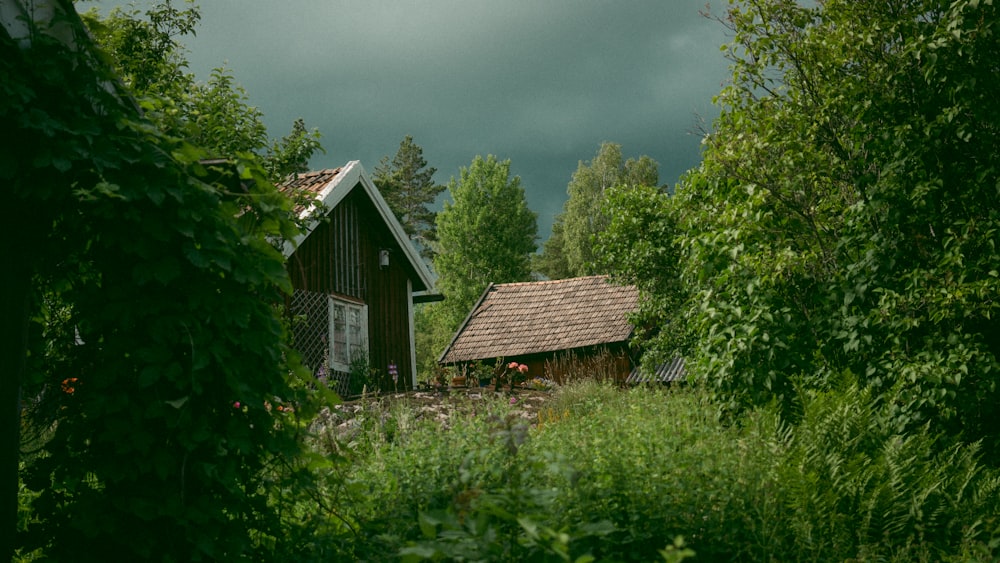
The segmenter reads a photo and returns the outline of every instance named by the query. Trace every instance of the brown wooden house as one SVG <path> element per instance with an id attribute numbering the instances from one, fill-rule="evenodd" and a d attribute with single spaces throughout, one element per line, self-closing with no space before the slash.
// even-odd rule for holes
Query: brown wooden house
<path id="1" fill-rule="evenodd" d="M 414 302 L 433 299 L 432 276 L 379 192 L 359 162 L 353 161 L 341 167 L 300 174 L 281 185 L 281 190 L 300 199 L 299 216 L 308 222 L 308 228 L 297 240 L 287 243 L 284 250 L 294 290 L 291 305 L 294 345 L 317 376 L 326 379 L 343 395 L 360 392 L 360 383 L 366 383 L 369 390 L 413 389 L 416 382 L 416 367 L 414 333 Z M 367 381 L 358 376 L 358 372 L 365 372 Z"/>
<path id="2" fill-rule="evenodd" d="M 621 286 L 610 283 L 605 275 L 558 280 L 499 284 L 491 284 L 484 292 L 439 359 L 439 363 L 463 368 L 474 362 L 494 364 L 499 357 L 504 363 L 515 361 L 528 365 L 528 377 L 543 376 L 561 383 L 569 374 L 568 370 L 580 369 L 581 365 L 603 370 L 605 376 L 623 383 L 635 365 L 628 348 L 628 342 L 633 330 L 625 315 L 637 309 L 638 293 L 634 286 Z"/>

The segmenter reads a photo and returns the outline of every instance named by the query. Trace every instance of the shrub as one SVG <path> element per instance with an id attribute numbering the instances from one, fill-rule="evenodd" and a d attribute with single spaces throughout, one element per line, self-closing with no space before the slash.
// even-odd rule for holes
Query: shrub
<path id="1" fill-rule="evenodd" d="M 975 447 L 941 445 L 933 434 L 899 434 L 872 395 L 852 385 L 839 392 L 805 394 L 798 424 L 783 422 L 778 405 L 750 412 L 734 426 L 722 423 L 707 393 L 698 390 L 620 389 L 588 381 L 561 387 L 534 421 L 517 417 L 502 398 L 475 408 L 451 411 L 448 424 L 418 418 L 395 407 L 365 416 L 362 435 L 352 437 L 357 457 L 346 479 L 350 518 L 357 532 L 340 536 L 344 557 L 373 560 L 403 556 L 404 560 L 580 560 L 647 561 L 696 554 L 698 561 L 988 560 L 996 555 L 998 476 L 977 463 Z M 684 537 L 685 550 L 678 547 L 677 537 Z"/>
<path id="2" fill-rule="evenodd" d="M 997 525 L 979 517 L 997 514 L 999 479 L 977 463 L 978 446 L 940 444 L 942 438 L 927 431 L 900 434 L 892 419 L 870 390 L 851 384 L 839 392 L 810 392 L 804 402 L 802 420 L 794 427 L 780 423 L 774 408 L 755 415 L 749 423 L 756 441 L 772 456 L 778 495 L 758 499 L 756 505 L 771 504 L 767 535 L 771 540 L 760 545 L 772 553 L 794 550 L 802 560 L 826 561 L 891 559 L 910 560 L 925 557 L 938 560 L 987 539 L 982 526 Z"/>

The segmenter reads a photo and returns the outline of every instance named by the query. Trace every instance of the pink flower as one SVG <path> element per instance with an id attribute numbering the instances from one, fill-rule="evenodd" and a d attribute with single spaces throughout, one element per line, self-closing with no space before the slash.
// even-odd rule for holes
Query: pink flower
<path id="1" fill-rule="evenodd" d="M 237 401 L 233 403 L 233 407 L 237 409 L 239 409 L 241 405 L 242 404 L 238 401 Z"/>
<path id="2" fill-rule="evenodd" d="M 518 371 L 523 374 L 528 372 L 529 368 L 524 364 L 520 364 L 517 368 Z"/>
<path id="3" fill-rule="evenodd" d="M 511 362 L 506 366 L 510 369 L 518 369 L 519 364 L 516 362 Z"/>
<path id="4" fill-rule="evenodd" d="M 513 397 L 513 395 L 508 402 L 512 405 L 516 403 L 517 401 L 517 397 Z"/>

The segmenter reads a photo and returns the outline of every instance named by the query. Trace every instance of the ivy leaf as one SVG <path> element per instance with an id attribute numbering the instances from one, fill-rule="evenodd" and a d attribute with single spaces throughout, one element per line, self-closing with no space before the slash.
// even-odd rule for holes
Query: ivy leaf
<path id="1" fill-rule="evenodd" d="M 164 402 L 176 409 L 179 409 L 189 400 L 190 396 L 185 396 L 175 400 L 170 400 Z"/>

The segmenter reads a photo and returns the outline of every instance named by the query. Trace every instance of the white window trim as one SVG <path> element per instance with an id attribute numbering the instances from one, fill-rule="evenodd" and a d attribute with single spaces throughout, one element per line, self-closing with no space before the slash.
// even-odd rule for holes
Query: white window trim
<path id="1" fill-rule="evenodd" d="M 328 324 L 329 368 L 336 371 L 351 372 L 351 356 L 352 350 L 360 350 L 367 355 L 368 319 L 368 307 L 364 304 L 328 296 Z M 336 347 L 337 343 L 335 336 L 335 307 L 343 307 L 345 311 L 345 326 L 344 330 L 346 334 L 347 359 L 346 363 L 338 359 Z M 351 332 L 348 324 L 351 311 L 357 311 L 361 320 L 356 341 L 350 340 Z"/>

